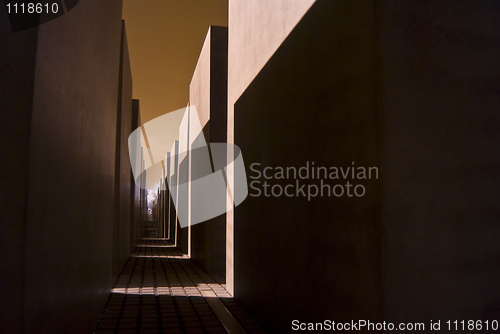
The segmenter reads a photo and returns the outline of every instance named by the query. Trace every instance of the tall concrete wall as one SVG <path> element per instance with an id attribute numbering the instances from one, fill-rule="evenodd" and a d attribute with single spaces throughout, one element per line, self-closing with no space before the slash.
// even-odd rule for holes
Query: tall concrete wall
<path id="1" fill-rule="evenodd" d="M 0 112 L 2 119 L 0 126 L 0 153 L 2 160 L 0 167 L 2 178 L 2 185 L 0 189 L 0 252 L 5 255 L 0 262 L 0 297 L 3 301 L 0 306 L 0 322 L 5 333 L 21 333 L 23 324 L 23 300 L 24 254 L 26 231 L 26 207 L 28 194 L 29 152 L 31 133 L 31 125 L 33 96 L 38 28 L 31 29 L 13 34 L 10 27 L 6 11 L 4 6 L 0 6 L 0 72 Z"/>
<path id="2" fill-rule="evenodd" d="M 259 0 L 229 0 L 229 37 L 230 41 L 229 50 L 230 55 L 229 62 L 229 95 L 230 105 L 234 103 L 242 94 L 303 16 L 316 0 L 276 0 L 263 2 Z"/>
<path id="3" fill-rule="evenodd" d="M 63 17 L 39 27 L 39 32 L 33 109 L 29 187 L 26 233 L 24 319 L 24 332 L 66 332 L 83 333 L 91 330 L 107 296 L 111 285 L 111 257 L 113 208 L 113 187 L 120 46 L 121 24 L 121 1 L 112 1 L 105 4 L 99 1 L 82 1 L 79 5 Z"/>
<path id="4" fill-rule="evenodd" d="M 120 202 L 122 203 L 120 216 L 126 220 L 121 222 L 121 257 L 124 259 L 123 266 L 131 253 L 131 249 L 135 247 L 136 241 L 130 237 L 133 222 L 132 209 L 133 202 L 130 201 L 130 197 L 134 190 L 132 186 L 133 178 L 129 154 L 128 138 L 132 132 L 137 128 L 132 127 L 133 119 L 133 107 L 132 92 L 133 84 L 128 42 L 127 41 L 126 26 L 123 20 L 123 33 L 122 50 L 123 54 L 122 67 L 122 90 L 121 117 L 120 164 L 121 186 Z"/>
<path id="5" fill-rule="evenodd" d="M 9 160 L 1 166 L 7 168 L 5 184 L 9 197 L 2 189 L 2 202 L 9 211 L 3 217 L 8 217 L 8 224 L 2 224 L 2 246 L 9 255 L 2 260 L 2 274 L 0 286 L 8 288 L 3 295 L 2 330 L 11 333 L 84 333 L 91 332 L 109 294 L 112 282 L 113 211 L 117 117 L 119 106 L 121 30 L 121 0 L 106 1 L 89 0 L 80 2 L 74 9 L 57 19 L 34 29 L 12 34 L 9 30 L 3 5 L 1 9 L 2 77 L 1 84 L 2 114 L 9 126 L 2 134 L 2 152 Z M 123 78 L 122 105 L 121 114 L 131 118 L 131 86 L 130 69 L 125 67 Z M 130 209 L 130 171 L 124 168 L 120 182 L 121 199 L 129 205 L 123 212 Z M 124 239 L 130 236 L 130 225 L 122 229 Z M 126 128 L 132 127 L 128 118 L 121 123 Z M 120 152 L 125 159 L 124 150 L 121 146 Z M 131 245 L 122 244 L 122 250 Z"/>
<path id="6" fill-rule="evenodd" d="M 172 238 L 170 233 L 171 229 L 170 224 L 171 209 L 170 205 L 171 201 L 170 188 L 169 190 L 170 178 L 170 165 L 171 167 L 170 160 L 170 152 L 167 152 L 164 168 L 165 172 L 165 177 L 163 181 L 165 186 L 164 193 L 163 204 L 164 202 L 164 226 L 163 237 L 168 239 Z"/>
<path id="7" fill-rule="evenodd" d="M 367 190 L 363 197 L 315 198 L 250 196 L 234 210 L 234 295 L 271 333 L 292 333 L 292 319 L 307 321 L 367 319 L 387 322 L 440 320 L 461 319 L 493 320 L 500 317 L 498 279 L 500 273 L 496 260 L 500 253 L 498 219 L 498 149 L 498 99 L 495 89 L 498 85 L 500 49 L 496 32 L 500 30 L 500 8 L 495 1 L 471 2 L 428 1 L 416 3 L 396 1 L 339 1 L 317 0 L 234 104 L 234 140 L 241 148 L 249 176 L 256 176 L 249 166 L 256 161 L 263 167 L 302 167 L 308 160 L 318 166 L 378 166 L 380 179 L 360 180 Z M 266 180 L 285 187 L 287 180 Z M 317 180 L 303 180 L 305 184 L 317 184 Z M 230 65 L 232 35 L 230 26 Z"/>
<path id="8" fill-rule="evenodd" d="M 171 149 L 170 160 L 169 162 L 170 166 L 170 187 L 175 189 L 170 195 L 171 200 L 170 207 L 170 217 L 171 239 L 177 247 L 179 243 L 178 241 L 179 237 L 179 228 L 177 208 L 176 206 L 178 202 L 178 189 L 177 187 L 179 183 L 179 154 L 178 156 L 179 148 L 179 141 L 175 141 Z"/>
<path id="9" fill-rule="evenodd" d="M 167 228 L 166 237 L 175 244 L 175 230 L 176 226 L 175 215 L 175 208 L 174 204 L 173 199 L 174 194 L 170 190 L 170 188 L 173 183 L 172 177 L 173 171 L 173 164 L 171 160 L 173 156 L 173 152 L 167 152 L 166 161 L 165 159 L 166 165 L 166 177 L 165 181 L 168 186 L 166 192 L 167 193 L 166 198 L 166 211 L 168 223 Z"/>
<path id="10" fill-rule="evenodd" d="M 132 176 L 131 183 L 131 187 L 133 190 L 131 194 L 131 206 L 132 210 L 133 224 L 131 224 L 131 234 L 130 238 L 131 242 L 131 250 L 132 252 L 136 242 L 141 238 L 142 220 L 141 207 L 142 199 L 144 195 L 144 190 L 140 187 L 140 183 L 136 182 Z M 140 105 L 139 100 L 133 98 L 132 103 L 132 123 L 131 125 L 132 131 L 136 129 L 141 125 L 140 114 Z M 141 152 L 136 152 L 139 154 Z"/>
<path id="11" fill-rule="evenodd" d="M 178 158 L 178 178 L 177 213 L 178 217 L 187 217 L 188 215 L 188 205 L 189 195 L 187 185 L 189 178 L 189 154 L 188 156 L 189 149 L 188 145 L 189 139 L 189 114 L 185 113 L 181 122 L 179 129 Z M 189 247 L 190 231 L 188 226 L 181 227 L 179 218 L 177 237 L 177 246 L 184 254 L 189 254 Z"/>
<path id="12" fill-rule="evenodd" d="M 164 195 L 164 188 L 163 181 L 164 183 L 164 178 L 163 176 L 164 172 L 162 169 L 162 176 L 159 181 L 158 200 L 158 237 L 163 237 L 164 221 L 165 208 L 163 199 Z"/>
<path id="13" fill-rule="evenodd" d="M 376 87 L 375 22 L 372 1 L 317 1 L 295 27 L 234 105 L 234 141 L 241 149 L 247 170 L 248 182 L 259 181 L 250 185 L 248 198 L 234 210 L 234 296 L 272 333 L 292 333 L 292 321 L 322 322 L 326 319 L 349 322 L 354 319 L 368 319 L 379 322 L 382 318 L 382 281 L 380 193 L 378 180 L 348 180 L 353 184 L 361 184 L 367 189 L 364 197 L 325 195 L 309 199 L 298 192 L 301 186 L 313 185 L 322 188 L 321 180 L 315 179 L 296 179 L 267 179 L 251 169 L 262 171 L 267 167 L 300 168 L 306 165 L 352 167 L 352 163 L 365 167 L 378 166 L 379 141 Z M 264 191 L 264 181 L 282 188 L 292 184 L 291 196 L 259 195 L 255 188 Z M 338 184 L 346 187 L 346 180 L 327 180 L 323 182 L 332 187 Z"/>
<path id="14" fill-rule="evenodd" d="M 114 241 L 113 276 L 117 276 L 123 268 L 131 253 L 131 248 L 135 245 L 135 241 L 130 238 L 132 220 L 131 209 L 130 195 L 132 191 L 131 184 L 132 177 L 128 143 L 128 137 L 134 129 L 132 129 L 132 77 L 125 24 L 123 20 L 122 27 L 122 31 L 120 61 L 120 76 L 118 96 L 117 126 L 116 139 L 115 168 L 115 185 L 114 203 L 115 207 L 114 224 Z"/>
<path id="15" fill-rule="evenodd" d="M 200 135 L 204 136 L 193 140 L 198 141 L 215 142 L 222 143 L 227 141 L 227 28 L 211 26 L 209 30 L 198 61 L 190 86 L 190 104 L 196 108 L 203 131 Z M 192 250 L 191 258 L 209 273 L 225 276 L 226 248 L 226 218 L 225 214 L 199 224 L 193 225 L 191 233 Z M 197 161 L 195 156 L 191 163 L 193 169 L 204 165 L 202 161 Z"/>
<path id="16" fill-rule="evenodd" d="M 227 143 L 234 143 L 234 105 L 238 99 L 297 23 L 316 0 L 278 0 L 268 1 L 250 0 L 246 1 L 238 0 L 229 0 L 228 61 L 228 89 L 227 130 Z M 233 243 L 234 233 L 233 228 L 234 224 L 233 211 L 228 209 L 226 216 L 227 227 L 226 270 L 226 288 L 230 293 L 234 293 L 234 252 Z M 232 183 L 234 178 L 232 167 L 228 169 L 227 174 L 228 182 Z M 228 156 L 228 161 L 232 161 L 233 156 Z M 228 203 L 229 209 L 232 205 Z"/>
<path id="17" fill-rule="evenodd" d="M 389 320 L 470 319 L 491 320 L 500 318 L 499 262 L 500 252 L 499 174 L 500 156 L 499 108 L 500 64 L 500 6 L 497 1 L 427 1 L 421 3 L 390 1 L 377 1 L 378 46 L 381 62 L 379 72 L 379 114 L 382 143 L 380 152 L 381 162 L 381 199 L 384 235 L 384 315 Z"/>

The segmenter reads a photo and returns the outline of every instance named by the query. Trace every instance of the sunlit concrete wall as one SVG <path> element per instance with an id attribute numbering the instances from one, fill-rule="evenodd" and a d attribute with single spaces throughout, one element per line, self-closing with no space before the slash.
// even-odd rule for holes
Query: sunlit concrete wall
<path id="1" fill-rule="evenodd" d="M 162 165 L 162 176 L 159 181 L 158 202 L 159 206 L 158 229 L 158 237 L 163 237 L 164 233 L 165 214 L 164 195 L 165 195 L 164 188 L 165 176 L 164 178 L 165 172 L 164 165 Z"/>
<path id="2" fill-rule="evenodd" d="M 315 0 L 287 0 L 267 1 L 251 0 L 247 1 L 239 0 L 229 0 L 228 58 L 228 80 L 227 143 L 234 143 L 234 105 L 242 93 L 254 78 Z M 227 226 L 226 269 L 226 286 L 229 293 L 234 293 L 234 252 L 233 243 L 234 233 L 233 228 L 234 224 L 233 211 L 229 209 L 226 215 Z M 227 181 L 232 183 L 234 178 L 232 169 L 228 168 Z M 232 161 L 233 156 L 228 156 L 228 161 Z M 232 204 L 228 202 L 228 207 L 231 208 Z"/>
<path id="3" fill-rule="evenodd" d="M 121 222 L 121 236 L 122 252 L 121 257 L 124 258 L 123 266 L 127 260 L 131 253 L 137 241 L 130 237 L 133 223 L 133 202 L 130 201 L 131 195 L 134 191 L 133 183 L 133 177 L 130 160 L 129 152 L 128 139 L 131 133 L 136 129 L 133 125 L 134 122 L 132 92 L 133 84 L 128 44 L 126 30 L 126 25 L 123 21 L 122 64 L 122 76 L 121 80 L 122 84 L 121 123 L 120 161 L 121 189 L 120 201 L 122 202 L 120 216 L 127 220 Z"/>
<path id="4" fill-rule="evenodd" d="M 172 210 L 170 205 L 171 197 L 169 185 L 171 181 L 170 180 L 170 157 L 171 153 L 168 151 L 166 157 L 164 161 L 165 163 L 164 168 L 165 172 L 164 185 L 165 183 L 164 192 L 164 196 L 163 200 L 164 206 L 164 226 L 163 237 L 169 239 L 171 238 L 170 232 L 171 228 L 170 227 L 170 217 L 171 215 L 170 211 Z"/>
<path id="5" fill-rule="evenodd" d="M 208 143 L 213 142 L 224 143 L 227 139 L 227 28 L 212 26 L 208 31 L 190 86 L 190 105 L 196 109 L 203 132 L 191 140 L 193 146 L 204 141 Z M 209 273 L 225 276 L 226 226 L 226 219 L 225 214 L 191 227 L 191 258 Z M 194 156 L 191 161 L 191 176 L 201 173 L 207 161 L 199 161 L 195 159 L 211 159 L 209 157 L 199 153 L 195 150 Z M 196 120 L 191 120 L 192 125 Z"/>
<path id="6" fill-rule="evenodd" d="M 106 1 L 89 0 L 81 2 L 67 14 L 38 28 L 14 34 L 10 33 L 3 5 L 1 11 L 2 50 L 1 81 L 2 114 L 10 125 L 6 132 L 2 131 L 2 147 L 12 147 L 5 151 L 5 158 L 12 154 L 11 162 L 1 164 L 8 169 L 4 175 L 13 211 L 7 224 L 2 223 L 2 238 L 9 238 L 2 245 L 10 255 L 2 259 L 2 275 L 0 285 L 7 292 L 2 294 L 2 331 L 13 333 L 91 333 L 109 293 L 112 283 L 112 262 L 115 156 L 117 133 L 117 110 L 131 119 L 131 87 L 130 70 L 125 67 L 123 91 L 120 87 L 121 0 Z M 120 182 L 121 199 L 129 204 L 122 215 L 130 215 L 130 170 L 123 169 L 123 178 Z M 130 224 L 122 229 L 124 239 L 130 239 Z M 127 119 L 122 124 L 124 128 L 131 128 L 131 120 Z M 123 109 L 119 109 L 119 98 L 124 98 Z M 122 251 L 127 252 L 130 245 L 123 243 Z M 125 150 L 120 146 L 120 152 L 125 159 Z M 2 189 L 2 202 L 6 198 Z"/>

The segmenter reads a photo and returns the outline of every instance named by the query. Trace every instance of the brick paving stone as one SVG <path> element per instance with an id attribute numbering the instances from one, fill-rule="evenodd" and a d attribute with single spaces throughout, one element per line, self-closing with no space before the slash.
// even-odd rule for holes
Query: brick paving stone
<path id="1" fill-rule="evenodd" d="M 162 333 L 156 329 L 141 329 L 139 333 L 142 334 L 155 334 Z"/>
<path id="2" fill-rule="evenodd" d="M 207 333 L 214 334 L 224 334 L 228 333 L 223 329 L 225 328 L 219 327 L 206 327 L 205 329 Z"/>
<path id="3" fill-rule="evenodd" d="M 119 327 L 118 325 L 119 333 L 121 333 L 125 330 L 136 330 L 137 324 L 135 323 L 120 323 Z"/>
<path id="4" fill-rule="evenodd" d="M 112 330 L 116 328 L 116 324 L 104 324 L 100 323 L 99 326 L 99 330 Z"/>
<path id="5" fill-rule="evenodd" d="M 179 329 L 167 329 L 167 330 L 163 332 L 166 334 L 182 334 L 182 331 Z"/>
<path id="6" fill-rule="evenodd" d="M 235 318 L 241 322 L 241 326 L 250 334 L 264 333 L 261 328 L 230 295 L 225 288 L 224 277 L 219 275 L 213 277 L 205 272 L 195 263 L 167 240 L 154 238 L 154 230 L 151 238 L 144 238 L 137 246 L 125 266 L 122 273 L 118 278 L 101 317 L 96 326 L 94 334 L 108 333 L 129 334 L 148 333 L 175 334 L 206 333 L 210 334 L 227 333 L 216 315 L 204 297 L 202 291 L 211 291 L 217 295 L 229 311 L 234 313 Z"/>

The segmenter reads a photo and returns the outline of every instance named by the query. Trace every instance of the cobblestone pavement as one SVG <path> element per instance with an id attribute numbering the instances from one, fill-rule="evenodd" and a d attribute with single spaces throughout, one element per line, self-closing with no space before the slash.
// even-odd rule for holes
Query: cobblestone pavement
<path id="1" fill-rule="evenodd" d="M 183 333 L 243 333 L 260 334 L 264 333 L 257 323 L 248 315 L 226 290 L 223 278 L 209 275 L 167 240 L 154 238 L 144 238 L 137 246 L 117 281 L 103 313 L 96 326 L 95 334 L 112 333 L 163 333 L 168 334 Z"/>

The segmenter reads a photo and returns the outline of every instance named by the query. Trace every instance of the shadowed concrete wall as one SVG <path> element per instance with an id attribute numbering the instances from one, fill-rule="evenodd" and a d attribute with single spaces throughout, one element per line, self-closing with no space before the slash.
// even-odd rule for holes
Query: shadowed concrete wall
<path id="1" fill-rule="evenodd" d="M 190 104 L 196 108 L 203 130 L 202 134 L 207 143 L 214 142 L 224 143 L 227 139 L 227 28 L 211 26 L 208 32 L 190 86 Z M 226 228 L 226 216 L 224 214 L 210 220 L 192 226 L 191 236 L 192 246 L 191 258 L 209 273 L 225 276 Z M 196 162 L 193 157 L 192 168 L 203 166 L 203 162 Z"/>
<path id="2" fill-rule="evenodd" d="M 162 167 L 162 176 L 159 181 L 158 200 L 158 237 L 163 237 L 164 227 L 164 210 L 165 210 L 163 198 L 164 198 L 164 193 L 163 186 L 164 178 L 163 176 L 164 172 Z"/>
<path id="3" fill-rule="evenodd" d="M 175 141 L 172 147 L 171 151 L 169 165 L 170 163 L 170 187 L 176 189 L 170 195 L 171 202 L 170 205 L 170 217 L 171 239 L 175 245 L 178 245 L 178 236 L 179 228 L 177 211 L 176 207 L 176 203 L 178 203 L 178 191 L 177 187 L 178 183 L 179 166 L 178 161 L 179 141 Z"/>
<path id="4" fill-rule="evenodd" d="M 176 193 L 168 192 L 169 195 L 167 199 L 168 205 L 169 235 L 169 239 L 174 243 L 176 243 L 176 228 L 177 224 L 176 211 L 173 199 Z M 173 153 L 169 152 L 167 163 L 169 165 L 168 172 L 167 181 L 169 186 L 173 184 L 173 177 L 174 171 L 173 164 L 171 161 L 173 155 Z"/>
<path id="5" fill-rule="evenodd" d="M 245 1 L 239 0 L 229 0 L 228 63 L 228 98 L 227 121 L 227 143 L 234 143 L 234 104 L 282 42 L 315 0 L 275 0 L 271 1 L 249 0 Z M 226 287 L 229 293 L 234 293 L 233 274 L 234 253 L 233 244 L 233 211 L 229 210 L 226 215 L 227 226 L 226 271 Z M 227 178 L 229 183 L 233 183 L 233 171 L 231 167 L 227 171 Z M 228 161 L 233 161 L 233 157 L 228 155 Z M 228 203 L 229 209 L 232 204 Z"/>
<path id="6" fill-rule="evenodd" d="M 142 166 L 144 171 L 141 175 L 142 180 L 141 181 L 142 186 L 141 195 L 141 210 L 142 214 L 141 223 L 142 225 L 140 233 L 141 238 L 149 237 L 149 232 L 146 231 L 147 225 L 146 219 L 148 216 L 148 190 L 146 189 L 147 183 L 147 170 L 144 170 L 146 165 L 145 162 L 145 155 L 146 153 L 141 146 L 141 156 Z"/>
<path id="7" fill-rule="evenodd" d="M 318 0 L 234 105 L 235 143 L 241 147 L 249 176 L 257 175 L 247 167 L 254 162 L 261 162 L 261 169 L 267 166 L 302 166 L 308 161 L 314 161 L 316 166 L 349 166 L 352 160 L 359 166 L 379 166 L 380 180 L 363 181 L 367 191 L 362 198 L 316 198 L 308 202 L 297 198 L 249 197 L 235 209 L 235 297 L 273 333 L 294 332 L 291 327 L 292 318 L 307 321 L 366 319 L 393 322 L 462 319 L 494 320 L 500 316 L 500 292 L 498 288 L 500 245 L 498 175 L 499 163 L 498 100 L 500 44 L 497 33 L 500 29 L 500 7 L 496 1 L 427 1 L 416 3 L 396 1 L 338 1 Z M 286 186 L 284 180 L 271 181 Z"/>
<path id="8" fill-rule="evenodd" d="M 171 238 L 171 228 L 170 224 L 171 216 L 171 210 L 173 210 L 170 205 L 171 203 L 171 197 L 169 185 L 171 181 L 170 176 L 171 175 L 170 168 L 171 168 L 170 157 L 171 153 L 167 151 L 164 168 L 165 170 L 165 176 L 164 180 L 165 184 L 164 197 L 164 216 L 165 214 L 164 221 L 164 233 L 163 237 L 169 239 Z"/>
<path id="9" fill-rule="evenodd" d="M 132 177 L 128 143 L 128 138 L 132 131 L 132 78 L 126 32 L 125 23 L 123 20 L 122 27 L 121 49 L 120 60 L 120 78 L 118 96 L 117 129 L 115 171 L 115 195 L 114 202 L 115 206 L 114 225 L 114 240 L 113 277 L 117 276 L 123 268 L 131 253 L 131 246 L 135 246 L 135 240 L 130 238 L 131 223 L 132 221 L 130 196 L 132 189 L 130 185 Z"/>
<path id="10" fill-rule="evenodd" d="M 500 289 L 498 283 L 500 275 L 500 213 L 499 209 L 500 123 L 500 101 L 498 90 L 500 83 L 500 3 L 494 0 L 449 2 L 440 0 L 420 2 L 376 1 L 381 65 L 379 72 L 379 107 L 382 135 L 381 157 L 382 211 L 384 233 L 384 316 L 393 321 L 441 319 L 472 319 L 491 320 L 500 318 Z"/>
<path id="11" fill-rule="evenodd" d="M 188 153 L 189 131 L 189 117 L 188 113 L 185 113 L 179 128 L 178 161 L 178 186 L 177 214 L 179 218 L 178 225 L 177 246 L 183 253 L 188 254 L 189 252 L 189 226 L 181 227 L 180 220 L 188 215 L 188 199 L 189 194 L 186 186 L 189 179 L 189 157 Z"/>
<path id="12" fill-rule="evenodd" d="M 111 286 L 111 257 L 113 208 L 113 186 L 116 133 L 116 121 L 121 29 L 121 1 L 111 1 L 104 4 L 99 1 L 81 1 L 79 5 L 62 17 L 40 27 L 39 32 L 33 111 L 30 166 L 30 190 L 29 194 L 25 268 L 25 332 L 65 332 L 84 333 L 92 329 Z"/>
<path id="13" fill-rule="evenodd" d="M 2 243 L 11 247 L 7 272 L 11 276 L 2 280 L 1 285 L 8 287 L 10 295 L 2 295 L 3 304 L 9 305 L 8 318 L 2 322 L 2 330 L 12 333 L 91 333 L 112 285 L 111 277 L 113 232 L 113 199 L 118 91 L 119 87 L 121 21 L 121 0 L 106 1 L 89 0 L 81 2 L 71 11 L 59 18 L 39 27 L 37 40 L 35 29 L 13 35 L 6 30 L 6 18 L 3 5 L 1 10 L 2 42 L 2 72 L 12 71 L 12 76 L 2 76 L 2 99 L 6 99 L 7 114 L 14 113 L 12 134 L 2 146 L 14 145 L 18 153 L 7 173 L 12 197 L 18 204 L 13 205 L 15 215 L 8 223 L 10 231 L 2 235 L 19 244 Z M 11 286 L 10 278 L 18 280 Z M 9 85 L 11 90 L 3 90 Z"/>
<path id="14" fill-rule="evenodd" d="M 0 126 L 0 155 L 2 159 L 0 166 L 1 175 L 0 200 L 0 251 L 3 255 L 0 264 L 0 294 L 2 302 L 0 306 L 0 322 L 5 333 L 22 333 L 23 319 L 23 299 L 24 255 L 26 224 L 26 207 L 28 192 L 29 152 L 31 133 L 31 125 L 33 96 L 38 28 L 31 29 L 13 34 L 10 27 L 6 11 L 4 6 L 0 6 L 0 61 L 0 112 L 2 119 Z"/>
<path id="15" fill-rule="evenodd" d="M 337 166 L 346 168 L 353 165 L 367 167 L 378 166 L 378 147 L 379 143 L 376 90 L 375 26 L 372 1 L 327 1 L 316 1 L 234 105 L 235 144 L 241 148 L 247 170 L 248 182 L 259 181 L 250 187 L 247 199 L 234 210 L 234 295 L 272 334 L 293 332 L 291 325 L 294 319 L 310 322 L 321 322 L 326 319 L 349 322 L 354 319 L 369 319 L 376 322 L 382 319 L 382 277 L 379 186 L 378 180 L 348 180 L 353 184 L 363 184 L 367 193 L 362 197 L 332 196 L 315 197 L 310 200 L 297 192 L 301 185 L 322 187 L 318 179 L 297 180 L 265 179 L 249 168 L 254 163 L 260 163 L 259 172 L 268 167 L 294 167 L 298 169 L 314 162 L 315 166 Z M 281 186 L 293 185 L 292 196 L 283 195 L 279 197 L 260 195 L 254 188 L 264 191 L 263 181 Z M 332 187 L 338 184 L 346 186 L 346 180 L 327 180 L 323 181 Z"/>
<path id="16" fill-rule="evenodd" d="M 132 132 L 137 128 L 132 127 L 133 119 L 132 107 L 133 109 L 132 90 L 133 84 L 129 53 L 126 30 L 124 20 L 123 22 L 123 33 L 122 50 L 123 54 L 122 69 L 122 91 L 121 120 L 120 165 L 121 185 L 120 202 L 122 203 L 120 216 L 126 220 L 121 222 L 121 257 L 124 259 L 123 264 L 124 265 L 137 241 L 130 237 L 130 230 L 132 229 L 133 221 L 132 208 L 133 202 L 129 201 L 134 189 L 131 185 L 133 178 L 129 154 L 128 138 Z"/>
<path id="17" fill-rule="evenodd" d="M 131 205 L 133 221 L 133 224 L 131 224 L 131 234 L 130 238 L 131 242 L 130 247 L 131 245 L 130 251 L 132 252 L 135 246 L 137 241 L 140 239 L 142 230 L 141 207 L 142 199 L 144 191 L 140 188 L 140 183 L 136 183 L 136 182 L 131 175 L 131 188 L 133 191 L 131 194 Z M 132 103 L 132 122 L 131 127 L 132 131 L 136 129 L 141 125 L 140 114 L 140 105 L 139 100 L 133 98 Z"/>

